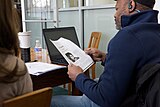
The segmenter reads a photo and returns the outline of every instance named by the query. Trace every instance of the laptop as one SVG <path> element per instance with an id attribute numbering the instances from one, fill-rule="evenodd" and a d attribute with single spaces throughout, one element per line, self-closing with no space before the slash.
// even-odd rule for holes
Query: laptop
<path id="1" fill-rule="evenodd" d="M 53 40 L 57 40 L 61 37 L 65 38 L 70 40 L 78 46 L 80 47 L 80 46 L 77 36 L 76 32 L 74 27 L 62 27 L 58 28 L 50 28 L 44 29 L 42 30 L 45 41 L 49 54 L 51 62 L 51 63 L 55 64 L 66 65 L 67 67 L 68 63 L 67 62 L 61 54 L 57 49 L 51 42 L 50 39 Z"/>

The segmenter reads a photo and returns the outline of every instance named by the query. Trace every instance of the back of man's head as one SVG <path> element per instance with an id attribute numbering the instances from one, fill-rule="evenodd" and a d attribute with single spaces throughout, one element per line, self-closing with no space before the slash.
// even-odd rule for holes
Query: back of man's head
<path id="1" fill-rule="evenodd" d="M 133 0 L 138 3 L 146 6 L 150 8 L 153 8 L 155 3 L 155 0 Z"/>

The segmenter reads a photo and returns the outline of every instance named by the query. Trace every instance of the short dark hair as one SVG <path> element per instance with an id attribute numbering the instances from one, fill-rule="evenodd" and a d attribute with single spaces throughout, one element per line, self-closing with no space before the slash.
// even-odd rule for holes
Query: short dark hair
<path id="1" fill-rule="evenodd" d="M 155 0 L 133 0 L 138 3 L 146 6 L 150 8 L 153 8 L 155 4 Z"/>

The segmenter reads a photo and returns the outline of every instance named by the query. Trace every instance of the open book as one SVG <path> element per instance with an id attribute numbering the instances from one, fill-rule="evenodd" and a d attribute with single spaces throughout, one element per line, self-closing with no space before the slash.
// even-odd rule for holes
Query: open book
<path id="1" fill-rule="evenodd" d="M 50 40 L 55 46 L 66 60 L 68 63 L 72 63 L 76 65 L 76 66 L 80 66 L 83 70 L 83 72 L 84 72 L 94 64 L 94 62 L 90 56 L 84 52 L 84 51 L 71 41 L 67 39 L 60 37 L 62 38 L 57 39 L 59 40 L 54 41 L 50 39 Z"/>

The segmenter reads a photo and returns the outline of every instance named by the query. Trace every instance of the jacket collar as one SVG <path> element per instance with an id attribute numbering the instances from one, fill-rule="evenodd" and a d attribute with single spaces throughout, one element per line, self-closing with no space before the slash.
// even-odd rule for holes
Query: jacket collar
<path id="1" fill-rule="evenodd" d="M 146 10 L 148 11 L 144 11 L 131 15 L 123 15 L 121 19 L 121 24 L 122 28 L 127 27 L 125 26 L 131 25 L 137 23 L 135 24 L 139 23 L 150 22 L 154 23 L 158 23 L 158 11 L 156 10 Z"/>

